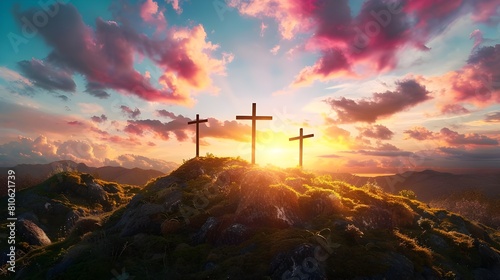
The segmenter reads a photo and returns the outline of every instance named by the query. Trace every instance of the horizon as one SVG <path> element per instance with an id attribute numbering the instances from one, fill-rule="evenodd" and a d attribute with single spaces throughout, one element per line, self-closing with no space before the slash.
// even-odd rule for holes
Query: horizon
<path id="1" fill-rule="evenodd" d="M 500 25 L 500 5 L 494 1 L 422 2 L 347 1 L 295 3 L 289 0 L 249 1 L 154 0 L 85 2 L 76 0 L 50 7 L 53 2 L 8 0 L 0 3 L 3 22 L 0 32 L 6 36 L 1 45 L 0 72 L 0 166 L 12 167 L 18 164 L 41 164 L 61 160 L 69 160 L 95 167 L 108 166 L 162 170 L 172 162 L 178 164 L 195 156 L 195 127 L 187 124 L 198 115 L 209 122 L 200 124 L 200 155 L 211 154 L 220 157 L 239 157 L 251 161 L 251 122 L 236 119 L 237 115 L 250 116 L 252 103 L 257 103 L 257 116 L 272 116 L 273 120 L 257 122 L 256 163 L 261 166 L 296 167 L 299 161 L 299 143 L 288 139 L 298 135 L 300 129 L 315 136 L 304 140 L 304 169 L 354 174 L 399 174 L 409 171 L 433 170 L 458 174 L 498 173 L 500 162 Z"/>

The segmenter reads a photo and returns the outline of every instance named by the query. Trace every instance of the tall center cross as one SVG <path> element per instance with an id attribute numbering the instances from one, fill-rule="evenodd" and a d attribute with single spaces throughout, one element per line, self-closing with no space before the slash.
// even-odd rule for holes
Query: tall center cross
<path id="1" fill-rule="evenodd" d="M 272 116 L 257 116 L 256 113 L 256 103 L 252 103 L 252 115 L 250 116 L 236 116 L 237 121 L 238 120 L 252 120 L 252 164 L 255 164 L 255 153 L 256 133 L 256 121 L 259 120 L 272 120 Z"/>
<path id="2" fill-rule="evenodd" d="M 196 119 L 197 120 L 188 122 L 188 125 L 192 124 L 196 124 L 196 157 L 199 157 L 199 124 L 201 123 L 208 122 L 208 119 L 199 119 L 199 114 L 196 114 Z"/>
<path id="3" fill-rule="evenodd" d="M 300 132 L 299 136 L 295 137 L 289 138 L 289 141 L 299 140 L 299 166 L 302 167 L 303 163 L 303 139 L 308 138 L 314 137 L 314 134 L 303 135 L 303 128 L 300 128 Z"/>

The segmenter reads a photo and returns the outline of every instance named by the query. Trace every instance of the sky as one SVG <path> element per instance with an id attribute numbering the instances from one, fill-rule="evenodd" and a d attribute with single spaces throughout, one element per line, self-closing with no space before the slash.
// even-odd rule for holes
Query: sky
<path id="1" fill-rule="evenodd" d="M 25 1 L 6 0 L 0 3 L 1 24 L 0 59 L 0 167 L 25 163 L 46 163 L 58 160 L 71 160 L 93 166 L 107 165 L 165 170 L 172 164 L 195 157 L 195 125 L 186 124 L 198 115 L 209 122 L 200 124 L 200 155 L 236 156 L 251 161 L 251 121 L 236 119 L 236 115 L 251 115 L 252 103 L 257 103 L 257 115 L 272 116 L 272 120 L 257 121 L 256 163 L 262 166 L 294 167 L 298 165 L 299 143 L 288 139 L 298 135 L 300 128 L 315 137 L 304 139 L 304 168 L 358 174 L 391 174 L 428 169 L 459 173 L 478 173 L 500 171 L 500 1 L 486 0 L 303 0 L 217 0 Z"/>

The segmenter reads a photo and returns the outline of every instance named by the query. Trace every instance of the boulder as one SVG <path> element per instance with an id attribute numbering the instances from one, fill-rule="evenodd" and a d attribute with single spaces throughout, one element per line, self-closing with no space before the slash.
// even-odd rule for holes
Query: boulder
<path id="1" fill-rule="evenodd" d="M 34 223 L 28 220 L 19 220 L 16 225 L 19 234 L 21 238 L 25 240 L 29 245 L 43 246 L 51 244 L 51 241 L 43 230 Z"/>
<path id="2" fill-rule="evenodd" d="M 272 279 L 299 279 L 322 280 L 327 279 L 324 269 L 320 264 L 320 262 L 316 260 L 314 256 L 315 246 L 308 243 L 304 243 L 286 252 L 279 253 L 272 259 L 270 269 L 270 275 Z"/>

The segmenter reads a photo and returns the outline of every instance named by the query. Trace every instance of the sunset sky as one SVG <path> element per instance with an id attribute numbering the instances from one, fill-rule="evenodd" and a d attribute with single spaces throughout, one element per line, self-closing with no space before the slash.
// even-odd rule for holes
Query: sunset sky
<path id="1" fill-rule="evenodd" d="M 304 168 L 363 174 L 390 174 L 414 170 L 431 169 L 454 172 L 499 171 L 500 165 L 500 2 L 496 0 L 358 0 L 268 0 L 64 1 L 53 6 L 54 1 L 6 1 L 0 2 L 1 26 L 0 67 L 0 166 L 12 166 L 22 163 L 46 163 L 66 158 L 92 166 L 110 165 L 164 170 L 168 162 L 181 163 L 195 155 L 194 126 L 186 124 L 197 115 L 210 121 L 200 126 L 200 154 L 212 153 L 217 156 L 238 156 L 251 161 L 251 121 L 236 120 L 235 115 L 250 115 L 252 102 L 257 103 L 257 115 L 273 115 L 273 121 L 258 121 L 257 164 L 290 167 L 298 165 L 298 141 L 288 142 L 304 127 L 304 134 L 314 133 L 315 137 L 304 140 Z"/>

